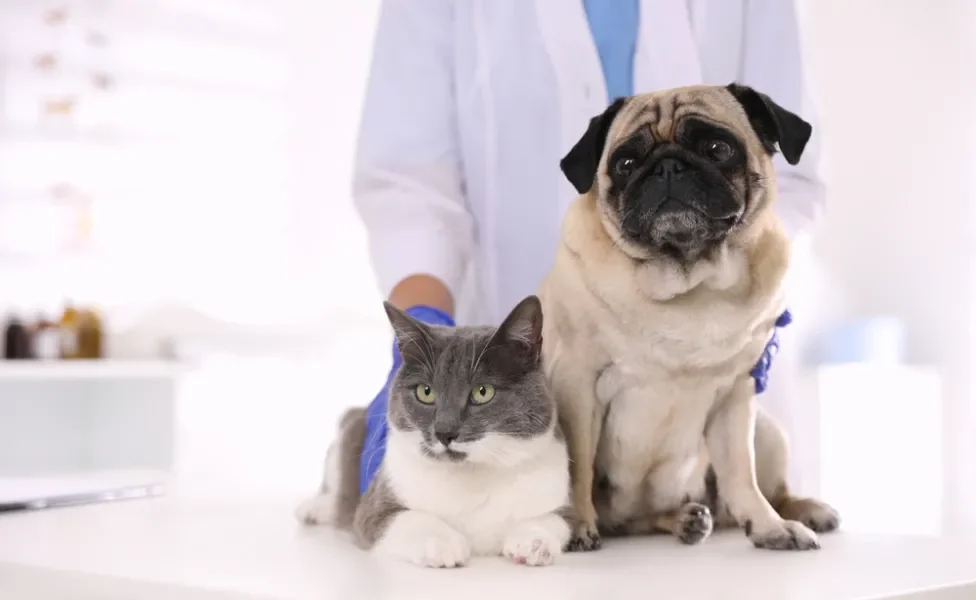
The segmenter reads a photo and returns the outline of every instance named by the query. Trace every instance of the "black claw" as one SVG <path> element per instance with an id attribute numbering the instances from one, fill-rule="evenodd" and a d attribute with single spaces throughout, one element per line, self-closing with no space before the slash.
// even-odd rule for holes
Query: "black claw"
<path id="1" fill-rule="evenodd" d="M 839 519 L 836 517 L 832 517 L 825 520 L 818 520 L 813 518 L 809 518 L 803 521 L 806 526 L 817 533 L 828 533 L 836 530 L 839 526 Z"/>
<path id="2" fill-rule="evenodd" d="M 711 533 L 713 526 L 711 514 L 707 507 L 700 505 L 690 505 L 685 508 L 685 513 L 682 518 L 682 525 L 680 534 L 677 537 L 681 542 L 689 545 L 699 543 Z"/>
<path id="3" fill-rule="evenodd" d="M 685 531 L 679 539 L 679 541 L 689 545 L 697 543 L 703 540 L 708 532 L 707 530 L 699 529 L 700 530 Z"/>
<path id="4" fill-rule="evenodd" d="M 747 520 L 744 525 L 744 530 L 745 534 L 748 538 L 752 536 L 753 525 L 751 520 Z"/>
<path id="5" fill-rule="evenodd" d="M 598 550 L 602 547 L 602 538 L 597 534 L 584 533 L 583 535 L 576 535 L 572 536 L 567 546 L 568 552 L 586 552 Z"/>
<path id="6" fill-rule="evenodd" d="M 805 545 L 796 531 L 788 530 L 786 534 L 780 535 L 768 536 L 753 540 L 753 543 L 756 548 L 777 550 L 790 550 L 799 551 L 820 549 L 820 543 L 816 540 L 811 540 Z"/>

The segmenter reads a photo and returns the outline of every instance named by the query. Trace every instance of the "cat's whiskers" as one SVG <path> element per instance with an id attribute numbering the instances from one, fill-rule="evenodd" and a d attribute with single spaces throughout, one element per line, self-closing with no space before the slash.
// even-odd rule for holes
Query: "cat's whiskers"
<path id="1" fill-rule="evenodd" d="M 407 332 L 403 334 L 409 342 L 416 346 L 420 351 L 423 357 L 425 365 L 430 372 L 434 372 L 435 363 L 433 355 L 433 350 L 430 346 L 430 338 L 425 334 L 421 333 L 419 334 L 423 343 L 417 341 L 417 336 L 411 332 Z"/>
<path id="2" fill-rule="evenodd" d="M 546 421 L 539 415 L 531 412 L 527 412 L 525 416 L 532 422 L 543 427 L 547 428 L 551 426 L 551 422 Z"/>
<path id="3" fill-rule="evenodd" d="M 485 446 L 477 450 L 485 458 L 490 459 L 497 466 L 505 468 L 510 468 L 519 465 L 526 464 L 532 466 L 538 466 L 540 463 L 540 458 L 537 454 L 515 449 L 519 443 L 520 431 L 511 432 L 496 430 L 490 433 L 497 435 L 511 437 L 512 445 L 504 445 L 500 446 L 496 445 Z"/>
<path id="4" fill-rule="evenodd" d="M 477 358 L 473 364 L 472 368 L 472 372 L 476 371 L 477 368 L 480 364 L 480 362 L 485 353 L 491 348 L 499 346 L 492 346 L 492 342 L 494 339 L 493 335 L 485 344 Z"/>

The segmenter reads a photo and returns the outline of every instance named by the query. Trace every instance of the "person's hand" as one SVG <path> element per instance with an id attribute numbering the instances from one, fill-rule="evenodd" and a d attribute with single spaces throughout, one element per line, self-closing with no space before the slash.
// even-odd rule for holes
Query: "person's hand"
<path id="1" fill-rule="evenodd" d="M 773 360 L 779 349 L 779 344 L 778 329 L 789 325 L 792 321 L 792 316 L 789 310 L 785 310 L 778 318 L 775 324 L 772 337 L 767 344 L 762 355 L 757 363 L 750 373 L 755 381 L 755 388 L 756 394 L 760 394 L 764 392 L 768 385 L 769 373 Z"/>
<path id="2" fill-rule="evenodd" d="M 360 493 L 364 494 L 372 481 L 384 457 L 388 429 L 387 420 L 388 393 L 391 382 L 402 362 L 402 358 L 395 340 L 393 346 L 393 364 L 384 386 L 368 406 L 366 410 L 366 435 L 360 465 Z M 449 314 L 437 308 L 423 305 L 407 308 L 406 313 L 419 321 L 432 325 L 455 326 L 455 322 Z"/>

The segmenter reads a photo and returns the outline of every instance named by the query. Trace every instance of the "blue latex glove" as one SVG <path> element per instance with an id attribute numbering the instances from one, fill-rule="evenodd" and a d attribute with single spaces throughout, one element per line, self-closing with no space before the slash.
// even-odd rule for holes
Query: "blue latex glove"
<path id="1" fill-rule="evenodd" d="M 769 373 L 773 360 L 779 349 L 779 344 L 778 329 L 789 325 L 792 321 L 792 316 L 789 310 L 785 310 L 777 319 L 771 339 L 767 344 L 761 357 L 756 365 L 750 373 L 755 381 L 755 390 L 757 394 L 763 393 L 767 387 L 768 383 Z"/>
<path id="2" fill-rule="evenodd" d="M 393 347 L 393 366 L 383 387 L 366 409 L 366 434 L 360 468 L 360 493 L 364 494 L 372 481 L 384 457 L 388 430 L 387 417 L 388 397 L 389 387 L 396 372 L 403 361 L 395 341 Z M 455 326 L 454 320 L 445 312 L 429 306 L 419 305 L 405 310 L 408 315 L 420 321 L 431 325 Z"/>

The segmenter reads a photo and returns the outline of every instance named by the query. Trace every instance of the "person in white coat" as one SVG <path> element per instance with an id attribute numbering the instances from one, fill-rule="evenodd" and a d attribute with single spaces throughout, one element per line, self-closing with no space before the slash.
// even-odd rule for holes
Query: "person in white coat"
<path id="1" fill-rule="evenodd" d="M 564 212 L 577 194 L 559 170 L 559 161 L 584 132 L 591 117 L 601 113 L 615 97 L 687 85 L 741 83 L 755 88 L 815 125 L 813 135 L 798 166 L 776 157 L 779 192 L 777 210 L 790 237 L 808 233 L 821 213 L 825 192 L 818 176 L 819 138 L 803 62 L 794 0 L 382 0 L 355 164 L 354 200 L 367 230 L 372 263 L 383 295 L 419 319 L 438 324 L 498 323 L 521 298 L 534 292 L 553 263 Z M 385 438 L 385 387 L 369 409 L 370 433 L 361 483 L 364 490 L 382 458 Z"/>

